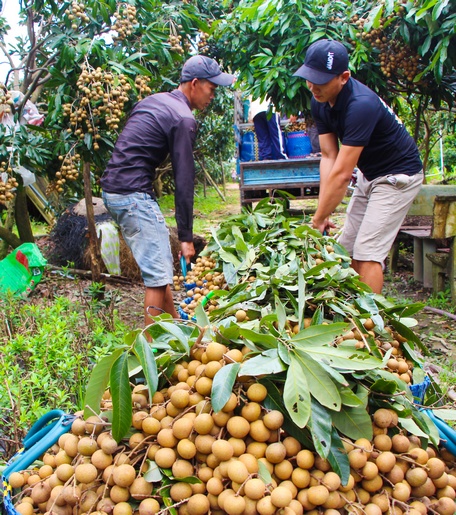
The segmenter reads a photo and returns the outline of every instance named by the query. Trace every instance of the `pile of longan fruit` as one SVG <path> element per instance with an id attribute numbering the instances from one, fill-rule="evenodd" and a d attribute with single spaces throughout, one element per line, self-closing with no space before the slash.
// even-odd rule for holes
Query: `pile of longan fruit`
<path id="1" fill-rule="evenodd" d="M 223 366 L 248 359 L 249 348 L 228 348 L 217 341 L 194 344 L 189 356 L 177 363 L 167 384 L 150 398 L 147 387 L 137 384 L 132 391 L 133 427 L 128 437 L 118 443 L 113 438 L 103 412 L 112 408 L 109 390 L 103 396 L 101 416 L 75 419 L 70 432 L 62 436 L 42 457 L 42 464 L 27 471 L 12 473 L 9 480 L 14 490 L 13 500 L 16 511 L 22 515 L 45 513 L 60 515 L 95 513 L 99 515 L 147 515 L 167 513 L 171 506 L 181 515 L 227 514 L 232 515 L 295 515 L 310 514 L 339 515 L 346 513 L 373 515 L 392 514 L 425 515 L 429 513 L 453 515 L 455 511 L 456 474 L 453 455 L 430 447 L 423 449 L 420 440 L 399 429 L 397 414 L 391 409 L 379 408 L 372 415 L 374 439 L 343 440 L 351 469 L 347 483 L 343 484 L 326 459 L 303 447 L 301 443 L 283 429 L 284 415 L 278 410 L 264 408 L 267 388 L 249 377 L 239 377 L 224 407 L 216 413 L 212 408 L 211 396 L 214 377 Z M 151 480 L 147 473 L 155 468 L 168 469 L 169 487 L 156 477 Z"/>
<path id="2" fill-rule="evenodd" d="M 187 314 L 192 317 L 198 304 L 212 291 L 226 288 L 225 278 L 223 273 L 214 270 L 216 263 L 214 259 L 210 257 L 198 257 L 195 262 L 185 276 L 173 276 L 174 288 L 177 291 L 181 290 L 181 285 L 184 285 L 186 292 L 186 297 L 180 304 L 180 308 Z M 214 299 L 210 299 L 207 305 L 207 311 L 213 311 L 217 306 L 217 301 Z"/>

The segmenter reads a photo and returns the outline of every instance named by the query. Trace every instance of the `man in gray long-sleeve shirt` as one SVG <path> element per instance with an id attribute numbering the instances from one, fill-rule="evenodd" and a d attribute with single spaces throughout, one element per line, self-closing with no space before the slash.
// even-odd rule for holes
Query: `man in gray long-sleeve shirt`
<path id="1" fill-rule="evenodd" d="M 192 109 L 202 110 L 206 108 L 214 97 L 217 86 L 227 86 L 233 84 L 234 76 L 222 72 L 214 60 L 204 56 L 193 56 L 183 65 L 180 87 L 169 93 L 159 93 L 149 96 L 134 107 L 124 129 L 118 139 L 111 158 L 101 179 L 104 204 L 120 227 L 123 236 L 138 264 L 146 287 L 144 308 L 146 326 L 150 321 L 150 317 L 166 311 L 178 319 L 170 287 L 173 275 L 173 261 L 171 253 L 168 230 L 153 191 L 156 168 L 170 155 L 175 179 L 175 214 L 182 255 L 188 263 L 195 253 L 193 242 L 193 204 L 195 171 L 193 151 L 197 128 Z"/>

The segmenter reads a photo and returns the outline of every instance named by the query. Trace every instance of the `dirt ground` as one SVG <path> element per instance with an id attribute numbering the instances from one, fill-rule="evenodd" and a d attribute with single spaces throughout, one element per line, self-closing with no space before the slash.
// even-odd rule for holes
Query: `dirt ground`
<path id="1" fill-rule="evenodd" d="M 446 312 L 445 305 L 440 306 L 442 313 L 437 312 L 432 306 L 437 305 L 432 300 L 432 292 L 413 280 L 413 246 L 411 241 L 402 241 L 396 270 L 394 274 L 386 267 L 385 276 L 384 295 L 405 302 L 422 302 L 426 307 L 415 316 L 418 325 L 414 329 L 436 358 L 447 366 L 453 367 L 456 356 L 456 342 L 455 315 Z M 91 284 L 90 280 L 70 271 L 65 271 L 52 269 L 46 271 L 41 282 L 33 293 L 33 302 L 39 302 L 40 297 L 44 299 L 56 296 L 66 296 L 75 301 L 87 298 Z M 142 283 L 107 281 L 106 288 L 109 296 L 114 299 L 121 318 L 131 329 L 141 327 L 143 322 L 143 299 L 144 289 Z M 211 223 L 214 227 L 227 216 L 240 211 L 240 204 L 223 204 L 217 212 L 211 214 Z M 429 221 L 422 217 L 408 217 L 405 225 L 428 225 Z M 297 201 L 291 204 L 293 208 L 304 209 L 308 212 L 315 208 L 316 202 L 308 201 L 306 206 Z M 334 221 L 340 228 L 343 224 L 344 206 L 335 213 Z M 46 258 L 47 242 L 44 237 L 37 242 Z M 181 301 L 186 292 L 174 292 L 176 303 Z M 231 184 L 230 188 L 237 188 L 237 184 Z"/>

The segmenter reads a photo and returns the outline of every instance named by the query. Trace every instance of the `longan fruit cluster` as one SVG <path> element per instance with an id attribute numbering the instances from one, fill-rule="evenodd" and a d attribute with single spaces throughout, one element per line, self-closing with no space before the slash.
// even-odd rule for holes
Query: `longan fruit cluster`
<path id="1" fill-rule="evenodd" d="M 119 5 L 117 12 L 113 16 L 117 19 L 112 27 L 112 29 L 118 33 L 113 39 L 122 41 L 124 40 L 133 33 L 134 27 L 138 22 L 136 16 L 137 12 L 135 6 L 125 3 Z"/>
<path id="2" fill-rule="evenodd" d="M 117 76 L 99 67 L 95 69 L 85 65 L 76 83 L 79 89 L 79 96 L 73 104 L 68 103 L 63 105 L 64 114 L 69 117 L 71 127 L 67 129 L 67 133 L 72 133 L 80 139 L 84 139 L 87 133 L 92 134 L 95 141 L 93 145 L 94 150 L 99 150 L 99 145 L 97 141 L 102 137 L 99 133 L 99 125 L 103 120 L 109 130 L 118 130 L 121 117 L 124 113 L 124 107 L 129 98 L 129 93 L 131 86 L 123 74 Z"/>
<path id="3" fill-rule="evenodd" d="M 149 78 L 145 76 L 137 76 L 135 79 L 135 85 L 137 92 L 138 95 L 138 99 L 141 99 L 151 94 L 152 90 L 149 86 Z"/>
<path id="4" fill-rule="evenodd" d="M 182 37 L 179 33 L 178 35 L 176 28 L 174 24 L 170 25 L 170 34 L 168 38 L 168 42 L 170 46 L 170 50 L 178 53 L 182 55 L 184 53 L 184 49 L 182 45 Z M 178 25 L 177 29 L 181 30 L 183 26 L 179 25 Z"/>
<path id="5" fill-rule="evenodd" d="M 392 38 L 391 33 L 394 28 L 390 23 L 395 17 L 394 13 L 380 20 L 378 28 L 373 29 L 368 32 L 363 32 L 363 28 L 367 20 L 356 16 L 351 19 L 361 32 L 357 32 L 357 37 L 366 40 L 375 49 L 379 49 L 379 58 L 380 68 L 383 74 L 388 78 L 393 76 L 402 77 L 407 81 L 412 82 L 418 73 L 419 58 L 418 54 L 402 41 Z M 398 11 L 399 14 L 403 11 Z"/>
<path id="6" fill-rule="evenodd" d="M 4 113 L 10 113 L 11 111 L 11 107 L 14 103 L 10 92 L 0 85 L 0 116 Z"/>
<path id="7" fill-rule="evenodd" d="M 207 40 L 209 38 L 209 34 L 204 32 L 200 32 L 198 43 L 198 48 L 200 53 L 204 54 L 205 53 L 209 50 L 209 46 Z"/>
<path id="8" fill-rule="evenodd" d="M 79 168 L 80 164 L 81 158 L 80 154 L 76 153 L 69 153 L 64 156 L 59 154 L 58 160 L 62 163 L 59 171 L 56 172 L 56 180 L 51 182 L 48 189 L 49 193 L 53 191 L 60 193 L 64 191 L 63 187 L 67 180 L 73 181 L 78 179 L 80 172 Z"/>
<path id="9" fill-rule="evenodd" d="M 80 3 L 76 1 L 73 1 L 70 6 L 66 9 L 65 13 L 72 22 L 71 28 L 74 30 L 78 30 L 78 25 L 77 21 L 81 21 L 87 23 L 91 20 L 85 11 L 85 7 L 84 3 Z"/>
<path id="10" fill-rule="evenodd" d="M 5 160 L 0 163 L 0 202 L 3 202 L 11 200 L 14 198 L 14 189 L 18 187 L 18 183 L 16 179 L 11 175 L 13 171 L 10 165 Z M 7 174 L 7 178 L 5 183 L 2 178 L 5 173 Z"/>

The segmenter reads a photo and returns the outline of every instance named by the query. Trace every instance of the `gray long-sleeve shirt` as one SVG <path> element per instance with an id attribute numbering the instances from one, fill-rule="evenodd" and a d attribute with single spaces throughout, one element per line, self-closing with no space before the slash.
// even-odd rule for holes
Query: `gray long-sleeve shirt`
<path id="1" fill-rule="evenodd" d="M 117 141 L 110 160 L 100 182 L 103 190 L 109 193 L 124 194 L 143 192 L 153 195 L 153 184 L 156 169 L 170 153 L 175 181 L 175 215 L 179 241 L 189 242 L 193 241 L 193 209 L 195 170 L 193 154 L 197 125 L 186 96 L 177 89 L 169 93 L 158 93 L 150 96 L 136 104 L 124 128 Z"/>

